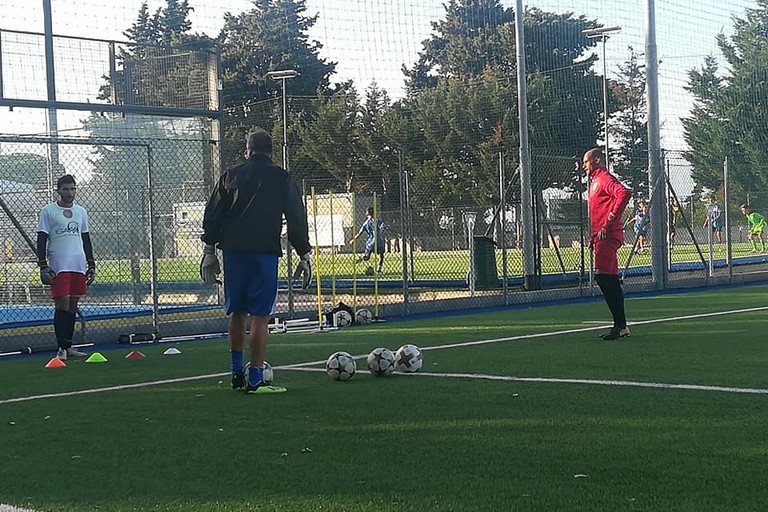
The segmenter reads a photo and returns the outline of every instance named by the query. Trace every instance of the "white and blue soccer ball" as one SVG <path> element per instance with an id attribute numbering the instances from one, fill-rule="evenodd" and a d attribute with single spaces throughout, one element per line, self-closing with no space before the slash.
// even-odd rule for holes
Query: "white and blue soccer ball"
<path id="1" fill-rule="evenodd" d="M 419 371 L 423 364 L 423 354 L 419 347 L 411 344 L 405 344 L 398 349 L 395 355 L 395 359 L 396 369 L 401 372 L 408 373 L 414 373 Z"/>
<path id="2" fill-rule="evenodd" d="M 353 357 L 348 352 L 340 351 L 332 354 L 326 361 L 326 372 L 333 380 L 344 381 L 351 379 L 356 374 L 356 363 Z"/>
<path id="3" fill-rule="evenodd" d="M 395 369 L 395 354 L 390 350 L 386 348 L 376 348 L 367 356 L 367 365 L 371 374 L 377 377 L 387 376 L 392 374 Z"/>
<path id="4" fill-rule="evenodd" d="M 367 324 L 371 323 L 373 319 L 373 315 L 370 310 L 366 309 L 358 309 L 356 315 L 356 322 L 359 324 Z"/>
<path id="5" fill-rule="evenodd" d="M 333 314 L 333 319 L 335 327 L 344 327 L 348 326 L 352 324 L 352 315 L 348 311 L 344 310 L 340 310 Z"/>
<path id="6" fill-rule="evenodd" d="M 263 382 L 267 385 L 272 385 L 274 381 L 274 370 L 272 366 L 265 360 L 263 363 L 264 372 L 263 370 Z M 250 362 L 247 362 L 244 366 L 244 371 L 246 382 L 248 382 L 248 377 L 251 366 Z"/>

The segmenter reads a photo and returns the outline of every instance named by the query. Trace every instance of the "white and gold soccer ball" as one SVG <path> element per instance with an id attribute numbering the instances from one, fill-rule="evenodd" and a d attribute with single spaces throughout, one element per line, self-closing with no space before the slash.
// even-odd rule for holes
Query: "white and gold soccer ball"
<path id="1" fill-rule="evenodd" d="M 398 349 L 395 356 L 396 369 L 401 372 L 410 373 L 414 373 L 419 371 L 423 364 L 423 355 L 421 350 L 417 346 L 410 344 L 405 344 Z"/>
<path id="2" fill-rule="evenodd" d="M 348 352 L 340 351 L 332 354 L 326 361 L 326 372 L 333 380 L 344 381 L 351 379 L 356 372 L 356 363 L 353 357 Z"/>
<path id="3" fill-rule="evenodd" d="M 367 365 L 371 374 L 377 377 L 387 376 L 393 374 L 395 367 L 395 354 L 390 350 L 386 348 L 376 348 L 367 356 Z"/>

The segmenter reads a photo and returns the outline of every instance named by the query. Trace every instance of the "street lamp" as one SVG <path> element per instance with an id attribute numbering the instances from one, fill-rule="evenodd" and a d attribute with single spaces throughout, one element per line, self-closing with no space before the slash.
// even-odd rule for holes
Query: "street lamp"
<path id="1" fill-rule="evenodd" d="M 298 71 L 289 69 L 287 70 L 278 70 L 267 72 L 266 77 L 273 80 L 282 82 L 282 120 L 283 130 L 282 153 L 282 166 L 285 171 L 289 173 L 289 159 L 287 138 L 288 134 L 287 127 L 287 104 L 286 81 L 298 76 Z M 288 305 L 289 317 L 293 319 L 294 313 L 293 286 L 292 252 L 290 242 L 286 240 L 286 256 L 288 287 Z"/>
<path id="2" fill-rule="evenodd" d="M 279 70 L 267 72 L 266 76 L 273 80 L 282 82 L 282 122 L 283 126 L 282 161 L 282 165 L 285 170 L 289 172 L 289 165 L 287 141 L 287 104 L 286 81 L 298 76 L 298 72 L 295 70 L 288 69 L 290 70 Z"/>
<path id="3" fill-rule="evenodd" d="M 612 27 L 605 27 L 582 30 L 582 34 L 591 39 L 602 39 L 603 80 L 603 98 L 604 120 L 605 155 L 606 161 L 606 169 L 609 161 L 609 140 L 608 117 L 608 103 L 607 80 L 606 42 L 609 35 L 615 34 L 621 32 L 621 27 L 616 26 Z"/>

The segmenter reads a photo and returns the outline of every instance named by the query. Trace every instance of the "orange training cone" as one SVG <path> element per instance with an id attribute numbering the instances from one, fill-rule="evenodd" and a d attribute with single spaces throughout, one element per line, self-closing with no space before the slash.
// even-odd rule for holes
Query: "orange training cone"
<path id="1" fill-rule="evenodd" d="M 45 368 L 61 368 L 66 367 L 66 363 L 57 357 L 53 357 L 45 366 Z"/>

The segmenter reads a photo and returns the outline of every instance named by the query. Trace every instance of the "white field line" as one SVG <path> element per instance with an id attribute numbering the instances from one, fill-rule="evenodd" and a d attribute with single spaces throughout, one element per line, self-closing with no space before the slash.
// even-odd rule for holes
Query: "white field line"
<path id="1" fill-rule="evenodd" d="M 600 330 L 605 330 L 606 326 L 586 327 L 539 333 L 520 335 L 510 337 L 498 338 L 457 343 L 424 347 L 420 348 L 423 351 L 438 350 L 471 346 L 517 341 L 531 339 L 558 336 L 568 334 L 574 334 Z M 695 314 L 675 317 L 668 317 L 627 323 L 631 326 L 658 323 L 687 320 L 701 318 L 768 310 L 768 306 L 758 307 L 710 313 Z M 291 369 L 312 366 L 325 363 L 325 360 L 283 365 L 282 369 Z M 355 359 L 362 359 L 368 356 L 364 355 L 354 356 Z"/>
<path id="2" fill-rule="evenodd" d="M 36 512 L 36 511 L 29 509 L 20 508 L 0 503 L 0 512 Z"/>
<path id="3" fill-rule="evenodd" d="M 140 388 L 161 385 L 224 377 L 229 375 L 228 372 L 171 379 L 66 392 L 37 395 L 0 400 L 0 404 L 16 403 L 42 399 L 64 397 Z M 676 384 L 652 383 L 638 383 L 619 381 L 609 381 L 570 379 L 553 379 L 521 378 L 498 376 L 488 376 L 495 380 L 511 380 L 537 382 L 556 382 L 602 384 L 633 386 L 648 387 L 710 390 L 714 391 L 747 392 L 757 394 L 768 393 L 766 390 L 747 388 L 732 388 L 713 386 L 703 386 Z M 605 326 L 596 326 L 506 337 L 425 347 L 421 348 L 423 351 L 436 350 L 490 344 L 558 336 L 566 334 L 573 334 L 605 329 Z M 639 325 L 669 322 L 753 312 L 768 310 L 767 306 L 717 312 L 696 314 L 631 322 L 630 325 Z M 315 361 L 279 366 L 275 369 L 294 370 L 303 369 L 325 363 L 325 360 Z M 439 376 L 457 376 L 463 374 L 435 374 L 425 373 L 420 375 Z M 354 356 L 355 359 L 364 359 L 368 354 Z M 741 389 L 750 391 L 733 391 Z M 479 376 L 474 378 L 483 378 Z"/>
<path id="4" fill-rule="evenodd" d="M 512 382 L 577 384 L 622 387 L 693 390 L 745 394 L 768 394 L 768 389 L 760 388 L 748 388 L 702 385 L 628 381 L 561 378 L 522 377 L 479 374 L 457 373 L 418 372 L 420 373 L 398 373 L 398 376 L 419 377 L 431 377 Z M 325 372 L 322 368 L 294 368 L 289 369 L 294 371 L 315 372 Z"/>
<path id="5" fill-rule="evenodd" d="M 231 375 L 228 371 L 227 373 L 222 373 L 202 375 L 163 380 L 153 381 L 131 384 L 113 386 L 66 392 L 37 395 L 0 400 L 0 404 L 4 404 L 22 402 L 51 398 L 55 398 L 100 393 L 106 392 L 140 388 L 153 386 L 202 380 L 210 378 L 219 378 Z"/>

